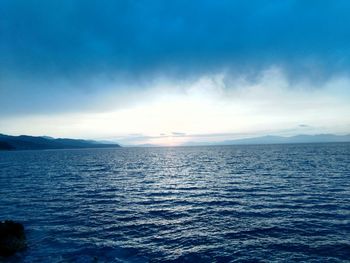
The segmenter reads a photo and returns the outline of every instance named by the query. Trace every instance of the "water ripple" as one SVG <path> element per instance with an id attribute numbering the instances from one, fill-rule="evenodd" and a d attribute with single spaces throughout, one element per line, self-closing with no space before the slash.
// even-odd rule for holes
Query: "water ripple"
<path id="1" fill-rule="evenodd" d="M 277 145 L 255 146 L 154 148 L 138 148 L 44 151 L 0 152 L 0 220 L 8 218 L 22 222 L 26 228 L 30 248 L 6 261 L 11 262 L 282 262 L 347 262 L 350 258 L 350 144 L 306 144 L 302 145 Z"/>

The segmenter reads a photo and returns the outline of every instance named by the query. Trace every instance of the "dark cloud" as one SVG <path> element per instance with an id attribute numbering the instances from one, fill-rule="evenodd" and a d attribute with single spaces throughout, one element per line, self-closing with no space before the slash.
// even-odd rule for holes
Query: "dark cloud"
<path id="1" fill-rule="evenodd" d="M 43 0 L 3 0 L 0 5 L 1 43 L 0 55 L 2 71 L 17 70 L 40 76 L 44 74 L 60 74 L 74 77 L 88 73 L 120 71 L 129 74 L 153 71 L 172 70 L 176 71 L 211 70 L 227 66 L 238 67 L 264 66 L 271 63 L 282 64 L 287 67 L 295 67 L 289 64 L 298 63 L 294 69 L 303 68 L 314 61 L 327 64 L 327 66 L 334 69 L 349 62 L 350 20 L 348 14 L 350 3 L 346 1 L 293 1 L 265 0 L 253 1 L 190 1 L 186 0 L 168 1 L 154 0 L 156 1 L 58 0 L 49 1 Z"/>
<path id="2" fill-rule="evenodd" d="M 97 76 L 102 75 L 104 80 L 117 80 L 124 83 L 147 80 L 159 75 L 164 75 L 170 78 L 195 78 L 197 75 L 228 70 L 236 74 L 242 73 L 253 76 L 260 70 L 273 65 L 282 67 L 291 79 L 302 77 L 319 79 L 335 73 L 348 72 L 350 57 L 350 19 L 348 13 L 350 2 L 345 0 L 322 0 L 298 1 L 294 0 L 212 1 L 181 0 L 173 1 L 154 0 L 124 1 L 100 0 L 1 0 L 0 6 L 0 97 L 10 93 L 14 96 L 30 96 L 31 88 L 21 82 L 15 87 L 16 93 L 12 92 L 11 79 L 23 79 L 38 87 L 59 96 L 69 89 L 87 90 L 90 86 L 83 82 Z M 58 80 L 69 82 L 67 86 L 50 85 Z M 101 92 L 102 85 L 93 88 L 95 92 Z"/>

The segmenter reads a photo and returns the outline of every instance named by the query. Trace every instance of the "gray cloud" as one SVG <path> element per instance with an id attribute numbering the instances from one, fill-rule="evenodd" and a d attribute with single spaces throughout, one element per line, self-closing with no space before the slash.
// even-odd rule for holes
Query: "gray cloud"
<path id="1" fill-rule="evenodd" d="M 348 15 L 350 3 L 344 0 L 299 1 L 295 0 L 217 1 L 165 1 L 157 0 L 153 1 L 63 0 L 2 0 L 0 4 L 0 77 L 0 103 L 7 109 L 7 113 L 26 112 L 61 111 L 65 109 L 81 109 L 90 108 L 100 99 L 96 95 L 124 89 L 143 89 L 145 83 L 159 76 L 165 76 L 171 79 L 194 79 L 200 75 L 227 70 L 232 77 L 243 74 L 254 81 L 261 70 L 274 65 L 281 67 L 286 73 L 291 82 L 301 78 L 307 78 L 313 81 L 321 81 L 329 76 L 348 72 L 350 59 L 350 19 Z M 117 83 L 112 88 L 105 83 Z M 98 79 L 100 83 L 90 83 Z"/>

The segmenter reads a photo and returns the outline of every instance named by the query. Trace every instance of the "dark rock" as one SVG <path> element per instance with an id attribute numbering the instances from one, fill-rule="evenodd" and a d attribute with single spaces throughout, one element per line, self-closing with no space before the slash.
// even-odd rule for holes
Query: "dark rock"
<path id="1" fill-rule="evenodd" d="M 23 250 L 26 246 L 26 239 L 23 225 L 13 221 L 8 220 L 0 222 L 0 256 L 10 256 L 14 254 L 19 251 Z"/>

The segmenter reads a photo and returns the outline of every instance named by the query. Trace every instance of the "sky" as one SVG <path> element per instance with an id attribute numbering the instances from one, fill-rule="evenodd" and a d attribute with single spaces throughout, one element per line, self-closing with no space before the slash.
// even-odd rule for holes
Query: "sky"
<path id="1" fill-rule="evenodd" d="M 179 145 L 191 142 L 211 142 L 266 135 L 318 134 L 323 133 L 350 134 L 350 27 L 350 2 L 346 0 L 252 0 L 248 1 L 220 0 L 176 0 L 172 1 L 154 0 L 127 0 L 123 1 L 101 0 L 0 0 L 0 133 L 16 135 L 24 134 L 117 141 L 124 145 L 154 144 L 159 145 Z"/>

